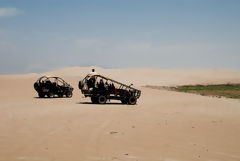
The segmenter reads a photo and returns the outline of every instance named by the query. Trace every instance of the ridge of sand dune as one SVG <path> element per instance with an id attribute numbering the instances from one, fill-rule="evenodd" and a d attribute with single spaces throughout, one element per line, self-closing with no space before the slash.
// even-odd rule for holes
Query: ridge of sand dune
<path id="1" fill-rule="evenodd" d="M 57 76 L 68 79 L 69 78 L 75 81 L 82 79 L 90 72 L 92 68 L 95 68 L 98 73 L 109 77 L 127 84 L 131 84 L 132 82 L 135 86 L 152 85 L 165 86 L 169 86 L 197 84 L 211 84 L 234 83 L 240 83 L 240 70 L 224 69 L 163 69 L 141 68 L 119 69 L 106 69 L 99 67 L 81 67 L 75 66 L 77 67 L 68 67 L 48 72 L 38 74 L 34 73 L 19 75 L 0 75 L 0 78 L 6 78 L 10 79 L 21 78 L 33 78 L 37 79 L 39 77 L 44 75 L 51 76 Z"/>
<path id="2" fill-rule="evenodd" d="M 87 75 L 92 68 L 95 68 L 98 73 L 108 76 L 113 79 L 121 81 L 127 84 L 131 84 L 132 83 L 137 86 L 148 85 L 172 86 L 176 85 L 195 84 L 210 84 L 233 83 L 240 83 L 240 70 L 222 69 L 163 69 L 141 68 L 119 69 L 106 69 L 99 67 L 68 67 L 70 68 L 65 68 L 58 70 L 45 73 L 48 75 L 56 75 L 64 77 L 64 76 L 69 77 L 73 77 L 81 79 Z"/>

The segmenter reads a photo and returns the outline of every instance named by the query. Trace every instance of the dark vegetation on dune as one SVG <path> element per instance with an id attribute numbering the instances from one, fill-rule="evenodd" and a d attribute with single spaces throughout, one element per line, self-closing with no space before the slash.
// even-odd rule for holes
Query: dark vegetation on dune
<path id="1" fill-rule="evenodd" d="M 240 99 L 240 84 L 219 84 L 217 85 L 187 85 L 174 87 L 156 86 L 144 86 L 146 87 L 154 89 L 165 89 L 169 90 L 182 92 L 199 94 L 205 96 L 209 96 L 224 97 L 229 98 Z"/>

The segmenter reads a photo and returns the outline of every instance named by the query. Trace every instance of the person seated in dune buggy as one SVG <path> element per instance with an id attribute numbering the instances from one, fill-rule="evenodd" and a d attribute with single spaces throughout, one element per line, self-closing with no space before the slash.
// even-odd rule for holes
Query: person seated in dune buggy
<path id="1" fill-rule="evenodd" d="M 107 100 L 107 99 L 111 100 L 120 100 L 123 104 L 127 104 L 134 105 L 137 103 L 137 99 L 141 96 L 141 91 L 132 87 L 130 86 L 132 85 L 126 85 L 124 84 L 104 76 L 97 74 L 88 74 L 83 80 L 79 81 L 79 88 L 84 96 L 86 97 L 90 97 L 93 104 L 94 103 L 105 104 Z"/>
<path id="2" fill-rule="evenodd" d="M 55 97 L 61 97 L 65 96 L 69 98 L 73 96 L 72 95 L 73 87 L 67 83 L 61 78 L 57 77 L 50 77 L 42 76 L 44 77 L 40 77 L 34 84 L 34 89 L 38 92 L 38 96 L 41 98 L 43 98 L 46 96 L 50 98 Z"/>

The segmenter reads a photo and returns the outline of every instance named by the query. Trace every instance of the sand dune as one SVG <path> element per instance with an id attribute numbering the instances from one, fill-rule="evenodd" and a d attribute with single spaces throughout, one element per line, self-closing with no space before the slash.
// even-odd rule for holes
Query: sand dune
<path id="1" fill-rule="evenodd" d="M 10 75 L 0 75 L 0 161 L 32 161 L 36 160 L 43 161 L 116 161 L 120 160 L 133 161 L 190 161 L 209 160 L 236 161 L 240 160 L 240 100 L 210 97 L 205 97 L 198 95 L 169 91 L 149 89 L 141 86 L 148 85 L 158 85 L 162 86 L 192 84 L 233 83 L 240 83 L 240 71 L 234 70 L 219 69 L 177 70 L 137 69 L 105 69 L 96 67 L 97 72 L 109 76 L 114 79 L 119 80 L 127 84 L 134 83 L 134 85 L 142 90 L 142 94 L 136 106 L 122 105 L 115 101 L 105 105 L 99 105 L 87 104 L 91 100 L 83 98 L 77 87 L 78 80 L 82 79 L 86 74 L 90 71 L 91 67 L 71 67 L 40 74 Z M 33 88 L 33 82 L 42 75 L 51 75 L 60 76 L 73 85 L 75 89 L 72 98 L 39 99 Z"/>

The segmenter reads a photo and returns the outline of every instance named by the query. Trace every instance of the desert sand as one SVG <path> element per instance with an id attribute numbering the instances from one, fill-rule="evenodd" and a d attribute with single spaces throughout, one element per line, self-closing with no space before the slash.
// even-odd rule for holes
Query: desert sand
<path id="1" fill-rule="evenodd" d="M 0 161 L 240 161 L 240 100 L 223 98 L 210 97 L 164 90 L 150 89 L 142 86 L 148 85 L 171 86 L 189 84 L 240 83 L 240 71 L 223 69 L 196 69 L 192 70 L 180 69 L 173 70 L 147 69 L 105 69 L 96 67 L 97 72 L 128 84 L 133 83 L 136 88 L 142 89 L 142 95 L 135 106 L 123 105 L 115 100 L 105 105 L 98 105 L 90 104 L 90 98 L 84 98 L 77 86 L 78 82 L 90 71 L 91 67 L 71 67 L 40 74 L 6 75 L 0 75 Z M 60 76 L 74 87 L 73 98 L 68 98 L 39 99 L 33 87 L 33 83 L 42 75 Z"/>

